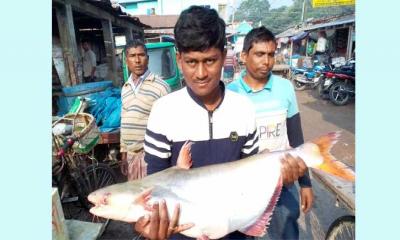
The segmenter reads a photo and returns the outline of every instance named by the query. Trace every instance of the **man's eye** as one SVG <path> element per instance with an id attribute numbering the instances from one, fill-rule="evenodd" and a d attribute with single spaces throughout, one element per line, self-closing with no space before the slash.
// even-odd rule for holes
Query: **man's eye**
<path id="1" fill-rule="evenodd" d="M 187 64 L 192 66 L 195 65 L 195 61 L 193 60 L 187 60 L 186 62 Z"/>
<path id="2" fill-rule="evenodd" d="M 255 55 L 258 57 L 261 57 L 265 54 L 261 53 L 256 53 Z"/>
<path id="3" fill-rule="evenodd" d="M 208 59 L 207 61 L 206 59 L 206 64 L 210 65 L 214 63 L 215 61 L 215 59 Z"/>

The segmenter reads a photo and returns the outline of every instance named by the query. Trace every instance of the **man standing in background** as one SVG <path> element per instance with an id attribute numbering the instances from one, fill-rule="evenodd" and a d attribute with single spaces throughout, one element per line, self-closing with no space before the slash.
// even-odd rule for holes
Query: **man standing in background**
<path id="1" fill-rule="evenodd" d="M 122 107 L 121 112 L 120 145 L 121 159 L 124 164 L 122 166 L 122 173 L 127 175 L 128 180 L 138 179 L 147 175 L 147 165 L 144 160 L 143 142 L 149 114 L 155 100 L 167 94 L 171 91 L 167 83 L 163 81 L 160 77 L 150 72 L 148 68 L 149 58 L 145 44 L 140 40 L 137 39 L 130 42 L 125 46 L 126 63 L 131 74 L 127 81 L 123 86 L 121 90 L 121 95 Z"/>
<path id="2" fill-rule="evenodd" d="M 297 104 L 295 92 L 291 82 L 273 74 L 271 72 L 275 62 L 275 53 L 277 45 L 274 34 L 263 26 L 251 30 L 245 37 L 242 54 L 242 58 L 247 70 L 236 80 L 227 86 L 227 88 L 246 96 L 252 101 L 256 109 L 256 116 L 257 126 L 259 130 L 259 152 L 267 149 L 272 152 L 297 147 L 304 143 L 303 135 L 301 126 L 300 115 Z M 299 199 L 297 187 L 293 184 L 288 184 L 283 186 L 281 195 L 274 211 L 267 233 L 270 238 L 275 240 L 290 239 L 299 239 L 299 232 L 297 220 L 300 214 L 299 205 Z M 313 194 L 311 186 L 311 182 L 307 171 L 303 177 L 299 178 L 301 203 L 303 212 L 306 213 L 311 209 L 313 201 Z"/>
<path id="3" fill-rule="evenodd" d="M 94 82 L 96 79 L 95 75 L 96 67 L 96 57 L 95 53 L 91 50 L 88 40 L 83 40 L 82 43 L 82 47 L 84 50 L 83 57 L 83 81 L 86 82 Z"/>

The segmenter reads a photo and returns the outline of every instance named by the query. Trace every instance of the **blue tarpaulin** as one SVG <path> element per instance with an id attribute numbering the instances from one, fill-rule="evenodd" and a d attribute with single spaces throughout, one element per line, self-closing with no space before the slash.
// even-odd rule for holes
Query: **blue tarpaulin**
<path id="1" fill-rule="evenodd" d="M 294 42 L 301 40 L 308 36 L 309 33 L 307 32 L 301 32 L 291 37 L 290 40 Z"/>
<path id="2" fill-rule="evenodd" d="M 68 113 L 73 103 L 77 97 L 84 97 L 88 101 L 89 105 L 88 109 L 86 111 L 95 117 L 97 126 L 98 126 L 101 132 L 110 132 L 120 128 L 121 96 L 121 89 L 110 86 L 108 82 L 102 83 L 97 84 L 81 84 L 69 88 L 63 89 L 64 95 L 59 98 L 58 103 L 59 110 L 57 115 L 62 116 Z M 71 95 L 71 88 L 73 93 Z"/>

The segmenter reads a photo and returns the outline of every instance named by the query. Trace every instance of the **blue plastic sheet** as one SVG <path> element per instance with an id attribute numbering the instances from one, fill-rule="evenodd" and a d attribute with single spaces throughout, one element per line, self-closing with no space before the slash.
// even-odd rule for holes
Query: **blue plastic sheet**
<path id="1" fill-rule="evenodd" d="M 110 87 L 102 91 L 86 94 L 79 97 L 85 97 L 89 104 L 88 110 L 84 111 L 91 114 L 95 117 L 97 126 L 98 126 L 101 132 L 110 132 L 120 128 L 121 99 L 120 97 L 121 93 L 121 89 Z M 58 103 L 59 110 L 58 115 L 61 116 L 65 115 L 69 110 L 73 101 L 70 104 L 66 97 L 63 96 L 59 98 Z M 73 97 L 74 100 L 77 97 Z"/>

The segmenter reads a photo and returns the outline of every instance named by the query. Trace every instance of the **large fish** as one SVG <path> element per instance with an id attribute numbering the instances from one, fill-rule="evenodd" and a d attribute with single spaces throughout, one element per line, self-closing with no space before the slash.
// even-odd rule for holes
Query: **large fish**
<path id="1" fill-rule="evenodd" d="M 237 230 L 252 236 L 264 236 L 282 187 L 281 166 L 280 159 L 288 153 L 294 157 L 300 156 L 308 167 L 318 168 L 337 176 L 351 181 L 355 179 L 354 172 L 345 165 L 335 160 L 329 152 L 332 146 L 337 140 L 337 133 L 331 133 L 312 142 L 308 142 L 296 148 L 284 151 L 261 153 L 238 161 L 201 167 L 188 170 L 176 167 L 172 167 L 141 179 L 109 186 L 98 190 L 90 194 L 88 198 L 95 206 L 90 209 L 91 213 L 98 216 L 126 222 L 135 222 L 140 217 L 150 213 L 152 202 L 165 199 L 171 216 L 175 205 L 179 202 L 181 209 L 179 221 L 183 223 L 195 223 L 193 227 L 181 233 L 187 236 L 196 238 L 204 235 L 211 239 L 217 239 Z"/>

